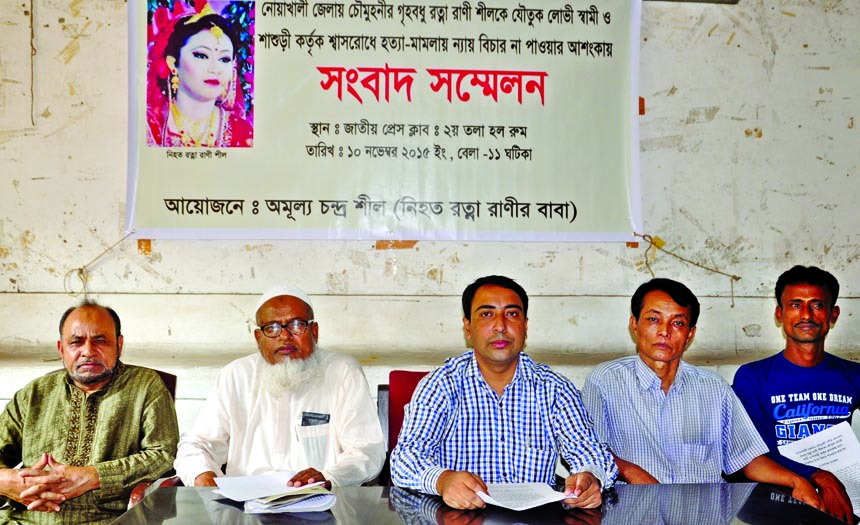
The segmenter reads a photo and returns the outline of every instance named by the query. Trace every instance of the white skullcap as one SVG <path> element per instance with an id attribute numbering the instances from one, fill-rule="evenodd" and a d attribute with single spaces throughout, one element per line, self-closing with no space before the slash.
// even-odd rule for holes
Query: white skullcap
<path id="1" fill-rule="evenodd" d="M 256 305 L 254 312 L 256 314 L 263 305 L 263 304 L 275 297 L 286 296 L 297 298 L 305 303 L 312 309 L 314 308 L 308 295 L 302 290 L 296 286 L 291 284 L 286 284 L 273 287 L 262 294 Z"/>

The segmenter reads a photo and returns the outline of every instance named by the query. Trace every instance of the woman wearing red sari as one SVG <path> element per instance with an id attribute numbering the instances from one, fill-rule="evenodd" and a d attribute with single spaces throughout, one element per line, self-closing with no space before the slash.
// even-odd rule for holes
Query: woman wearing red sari
<path id="1" fill-rule="evenodd" d="M 200 12 L 187 16 L 178 16 L 170 20 L 163 20 L 156 39 L 150 49 L 147 103 L 147 144 L 151 146 L 174 147 L 251 147 L 253 143 L 253 128 L 243 117 L 243 108 L 240 97 L 237 104 L 237 82 L 236 51 L 238 40 L 231 24 L 217 14 L 206 4 Z"/>

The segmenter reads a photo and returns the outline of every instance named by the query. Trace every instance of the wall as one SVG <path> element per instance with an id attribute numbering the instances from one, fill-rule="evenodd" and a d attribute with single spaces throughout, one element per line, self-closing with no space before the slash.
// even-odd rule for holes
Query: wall
<path id="1" fill-rule="evenodd" d="M 180 415 L 184 428 L 217 369 L 233 357 L 254 351 L 251 320 L 255 295 L 280 279 L 301 284 L 315 300 L 323 344 L 360 357 L 374 387 L 392 366 L 429 367 L 463 350 L 458 296 L 466 284 L 482 274 L 501 273 L 516 277 L 533 296 L 529 350 L 580 382 L 594 362 L 632 351 L 626 327 L 629 294 L 653 272 L 685 281 L 702 298 L 704 310 L 689 360 L 713 366 L 729 378 L 738 364 L 782 348 L 781 333 L 772 320 L 772 285 L 781 271 L 796 263 L 821 265 L 842 280 L 842 319 L 828 341 L 829 350 L 857 359 L 860 230 L 854 209 L 860 188 L 860 31 L 860 1 L 743 0 L 735 6 L 646 1 L 643 8 L 640 87 L 647 111 L 640 121 L 644 232 L 666 240 L 666 248 L 691 261 L 742 277 L 737 283 L 662 253 L 646 253 L 647 244 L 475 243 L 421 242 L 404 249 L 380 249 L 374 242 L 152 241 L 150 251 L 127 239 L 95 262 L 85 274 L 88 292 L 116 307 L 124 319 L 127 362 L 153 365 L 179 374 Z M 0 368 L 1 399 L 42 371 L 56 367 L 56 320 L 83 287 L 76 271 L 122 238 L 126 183 L 126 3 L 115 0 L 38 0 L 33 14 L 34 54 L 31 68 L 29 1 L 23 0 L 0 11 Z"/>

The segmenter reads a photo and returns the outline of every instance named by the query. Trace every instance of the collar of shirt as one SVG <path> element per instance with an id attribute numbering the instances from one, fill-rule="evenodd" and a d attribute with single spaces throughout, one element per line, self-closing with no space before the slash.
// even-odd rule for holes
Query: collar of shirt
<path id="1" fill-rule="evenodd" d="M 635 366 L 635 373 L 640 386 L 643 390 L 651 390 L 649 389 L 661 390 L 661 380 L 653 370 L 645 364 L 643 360 L 637 355 Z M 688 364 L 682 360 L 679 364 L 674 380 L 670 388 L 670 392 L 683 392 L 683 387 L 686 381 L 686 377 L 690 371 Z"/>
<path id="2" fill-rule="evenodd" d="M 511 381 L 506 387 L 516 383 L 532 380 L 535 374 L 533 362 L 527 354 L 520 352 L 517 367 L 514 376 Z M 474 351 L 470 349 L 470 362 L 465 372 L 465 375 L 479 378 L 486 383 L 481 373 L 474 355 Z"/>
<path id="3" fill-rule="evenodd" d="M 814 370 L 820 368 L 824 368 L 828 366 L 828 362 L 830 358 L 830 354 L 824 351 L 824 357 L 820 363 L 812 367 L 807 367 L 800 365 L 794 363 L 785 357 L 785 350 L 782 350 L 778 355 L 780 360 L 790 367 L 800 370 Z"/>

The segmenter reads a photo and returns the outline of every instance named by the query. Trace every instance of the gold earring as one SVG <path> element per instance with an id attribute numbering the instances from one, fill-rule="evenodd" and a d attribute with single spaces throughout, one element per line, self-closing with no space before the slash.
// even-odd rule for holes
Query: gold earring
<path id="1" fill-rule="evenodd" d="M 237 73 L 234 67 L 232 74 L 231 79 L 228 83 L 222 95 L 222 105 L 228 108 L 232 108 L 235 102 L 236 95 L 237 79 Z"/>
<path id="2" fill-rule="evenodd" d="M 170 73 L 169 77 L 169 81 L 173 96 L 175 96 L 178 90 L 179 84 L 178 72 L 175 66 L 176 59 L 172 56 L 167 56 L 165 60 L 167 64 Z"/>

